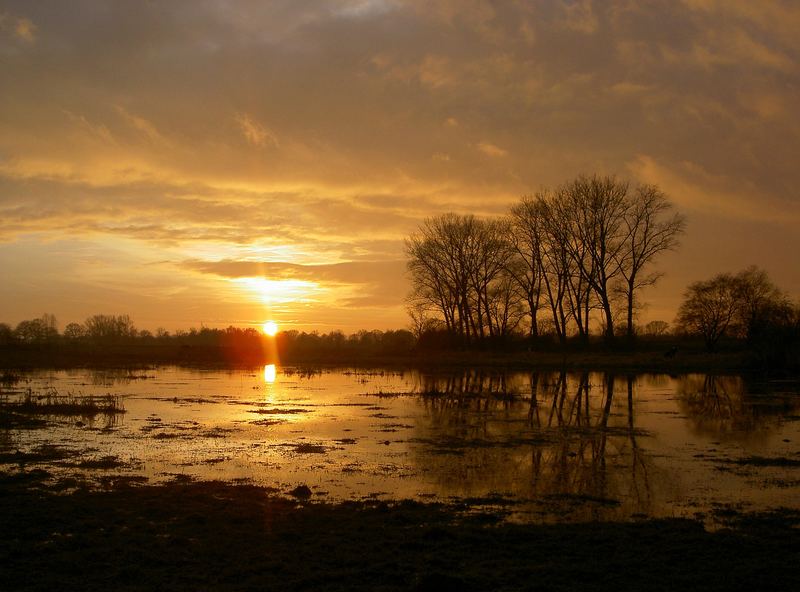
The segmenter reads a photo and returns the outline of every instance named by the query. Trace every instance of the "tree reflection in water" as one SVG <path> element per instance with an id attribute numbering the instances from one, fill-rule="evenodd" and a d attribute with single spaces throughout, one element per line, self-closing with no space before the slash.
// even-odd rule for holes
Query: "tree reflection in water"
<path id="1" fill-rule="evenodd" d="M 680 379 L 677 390 L 680 407 L 688 418 L 696 433 L 716 438 L 743 439 L 750 439 L 767 430 L 793 412 L 798 408 L 797 396 L 792 393 L 782 393 L 748 384 L 741 376 L 720 376 L 701 374 L 685 375 Z"/>
<path id="2" fill-rule="evenodd" d="M 441 377 L 425 376 L 422 381 L 426 418 L 419 423 L 416 456 L 417 466 L 433 475 L 441 485 L 456 495 L 483 495 L 492 492 L 511 495 L 551 506 L 560 504 L 598 518 L 600 514 L 650 512 L 652 503 L 651 463 L 636 439 L 641 435 L 635 424 L 635 378 L 601 374 L 556 372 L 534 372 L 529 375 L 466 371 L 460 374 Z M 626 388 L 626 400 L 617 400 L 614 393 Z"/>

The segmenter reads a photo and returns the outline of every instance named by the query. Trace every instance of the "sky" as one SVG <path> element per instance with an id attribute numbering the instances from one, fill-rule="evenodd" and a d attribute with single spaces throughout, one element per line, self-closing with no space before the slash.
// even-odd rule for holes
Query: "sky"
<path id="1" fill-rule="evenodd" d="M 661 283 L 645 292 L 640 320 L 673 320 L 685 286 L 716 274 L 758 264 L 795 299 L 800 295 L 800 165 L 800 4 L 794 1 L 708 0 L 465 0 L 81 1 L 0 1 L 0 321 L 12 324 L 50 312 L 64 325 L 97 314 L 129 314 L 139 328 L 246 325 L 274 318 L 283 329 L 356 331 L 407 327 L 404 298 L 409 289 L 402 242 L 426 217 L 451 212 L 489 217 L 503 214 L 519 198 L 587 174 L 613 174 L 632 183 L 657 183 L 689 221 L 680 249 L 660 257 Z"/>

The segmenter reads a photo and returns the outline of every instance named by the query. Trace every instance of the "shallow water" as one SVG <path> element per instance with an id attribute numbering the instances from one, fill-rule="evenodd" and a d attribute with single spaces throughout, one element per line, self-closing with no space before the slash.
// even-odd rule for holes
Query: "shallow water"
<path id="1" fill-rule="evenodd" d="M 738 377 L 642 375 L 631 376 L 590 373 L 495 373 L 472 370 L 443 376 L 413 371 L 311 370 L 268 367 L 247 371 L 222 371 L 164 367 L 142 371 L 40 371 L 27 374 L 17 384 L 0 384 L 0 398 L 8 403 L 23 397 L 117 395 L 127 412 L 86 417 L 47 416 L 48 426 L 0 429 L 3 471 L 44 469 L 58 476 L 108 483 L 123 477 L 143 477 L 153 483 L 178 478 L 246 480 L 285 492 L 306 484 L 317 499 L 379 499 L 466 500 L 472 505 L 506 505 L 517 520 L 619 519 L 639 516 L 693 516 L 726 504 L 748 509 L 800 506 L 800 386 L 796 383 L 749 383 Z"/>

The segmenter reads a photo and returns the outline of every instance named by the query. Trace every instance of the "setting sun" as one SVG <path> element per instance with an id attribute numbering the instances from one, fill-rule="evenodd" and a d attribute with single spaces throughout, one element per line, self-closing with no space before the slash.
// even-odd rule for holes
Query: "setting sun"
<path id="1" fill-rule="evenodd" d="M 268 321 L 263 324 L 262 329 L 265 334 L 271 337 L 273 337 L 277 334 L 279 329 L 277 324 L 273 321 Z"/>

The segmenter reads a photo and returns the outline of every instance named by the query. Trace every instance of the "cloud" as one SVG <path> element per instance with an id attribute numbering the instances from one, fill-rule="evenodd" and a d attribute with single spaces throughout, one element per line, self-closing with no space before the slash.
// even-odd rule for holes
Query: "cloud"
<path id="1" fill-rule="evenodd" d="M 340 299 L 340 305 L 365 306 L 400 306 L 409 287 L 405 274 L 406 260 L 354 261 L 326 264 L 309 264 L 305 265 L 282 261 L 257 261 L 223 260 L 216 261 L 188 260 L 180 263 L 180 267 L 204 274 L 209 274 L 233 280 L 252 278 L 275 282 L 301 281 L 316 284 L 349 288 Z"/>
<path id="2" fill-rule="evenodd" d="M 159 144 L 169 146 L 169 142 L 159 131 L 153 123 L 142 117 L 133 114 L 123 107 L 118 105 L 116 109 L 120 116 L 134 129 L 150 142 L 154 144 Z"/>
<path id="3" fill-rule="evenodd" d="M 247 114 L 237 114 L 235 118 L 246 140 L 251 144 L 258 147 L 264 147 L 268 145 L 276 148 L 280 147 L 277 137 L 267 128 Z"/>
<path id="4" fill-rule="evenodd" d="M 508 151 L 501 148 L 489 142 L 479 142 L 477 145 L 478 150 L 490 157 L 494 158 L 498 158 L 503 157 L 508 155 Z"/>
<path id="5" fill-rule="evenodd" d="M 403 273 L 405 269 L 405 260 L 344 262 L 318 265 L 302 264 L 280 261 L 257 261 L 225 260 L 213 261 L 190 260 L 180 263 L 183 267 L 204 273 L 209 273 L 228 278 L 261 277 L 277 279 L 296 279 L 350 283 L 371 283 L 377 275 Z"/>
<path id="6" fill-rule="evenodd" d="M 757 186 L 744 187 L 733 184 L 724 176 L 711 174 L 695 163 L 683 162 L 675 166 L 665 165 L 646 155 L 639 155 L 629 166 L 630 171 L 642 182 L 660 186 L 682 208 L 739 220 L 759 221 L 773 224 L 793 226 L 800 224 L 800 203 L 780 203 L 763 194 Z"/>
<path id="7" fill-rule="evenodd" d="M 594 11 L 592 0 L 579 0 L 568 4 L 562 5 L 563 9 L 563 15 L 561 21 L 561 26 L 586 34 L 590 34 L 594 33 L 598 30 L 599 24 L 597 16 Z"/>

